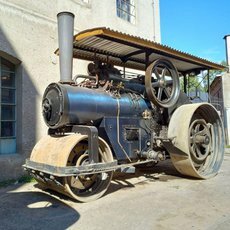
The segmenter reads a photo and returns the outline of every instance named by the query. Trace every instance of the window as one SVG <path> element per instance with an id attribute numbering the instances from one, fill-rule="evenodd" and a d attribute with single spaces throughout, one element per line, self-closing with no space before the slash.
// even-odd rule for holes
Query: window
<path id="1" fill-rule="evenodd" d="M 0 154 L 9 154 L 16 153 L 16 91 L 15 70 L 15 65 L 5 59 L 0 57 Z"/>
<path id="2" fill-rule="evenodd" d="M 134 1 L 136 0 L 119 0 L 115 1 L 117 2 L 117 16 L 131 23 L 135 24 L 135 3 Z"/>

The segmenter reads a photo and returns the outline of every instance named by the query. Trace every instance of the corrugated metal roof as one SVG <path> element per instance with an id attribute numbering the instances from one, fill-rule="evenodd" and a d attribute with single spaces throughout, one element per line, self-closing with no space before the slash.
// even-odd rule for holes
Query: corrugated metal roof
<path id="1" fill-rule="evenodd" d="M 221 70 L 225 68 L 224 66 L 215 63 L 169 47 L 155 42 L 138 37 L 130 35 L 109 29 L 109 28 L 102 27 L 83 31 L 74 36 L 74 57 L 91 61 L 100 60 L 103 62 L 109 62 L 115 65 L 124 66 L 135 69 L 145 70 L 150 63 L 159 58 L 165 58 L 170 60 L 177 68 L 181 72 L 190 72 L 195 70 L 214 69 Z"/>

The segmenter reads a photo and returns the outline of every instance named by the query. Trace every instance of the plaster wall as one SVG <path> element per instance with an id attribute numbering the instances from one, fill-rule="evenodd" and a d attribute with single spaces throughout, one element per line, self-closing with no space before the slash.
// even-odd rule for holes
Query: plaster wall
<path id="1" fill-rule="evenodd" d="M 225 115 L 225 121 L 226 131 L 225 129 L 226 135 L 226 140 L 227 144 L 230 144 L 230 73 L 226 73 L 222 76 L 223 92 L 224 107 Z"/>

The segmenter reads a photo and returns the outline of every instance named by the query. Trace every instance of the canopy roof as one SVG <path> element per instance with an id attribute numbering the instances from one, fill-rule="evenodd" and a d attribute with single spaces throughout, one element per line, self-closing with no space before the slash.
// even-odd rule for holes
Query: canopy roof
<path id="1" fill-rule="evenodd" d="M 175 65 L 179 72 L 186 73 L 208 69 L 212 69 L 221 70 L 225 68 L 224 66 L 209 61 L 180 51 L 158 43 L 138 37 L 126 34 L 103 27 L 99 28 L 96 28 L 83 31 L 74 36 L 74 47 L 73 56 L 76 58 L 92 61 L 99 60 L 103 62 L 107 62 L 119 66 L 125 66 L 134 69 L 145 70 L 148 65 L 158 58 L 164 58 L 170 60 Z"/>

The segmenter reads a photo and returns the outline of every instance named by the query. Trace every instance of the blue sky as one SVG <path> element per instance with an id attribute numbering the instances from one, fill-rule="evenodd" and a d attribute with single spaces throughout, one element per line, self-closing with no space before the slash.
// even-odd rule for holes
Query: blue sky
<path id="1" fill-rule="evenodd" d="M 225 48 L 225 42 L 223 38 L 225 35 L 230 34 L 230 0 L 160 0 L 161 35 L 161 40 L 162 44 L 167 45 L 171 47 L 215 62 L 220 62 L 226 59 Z"/>

